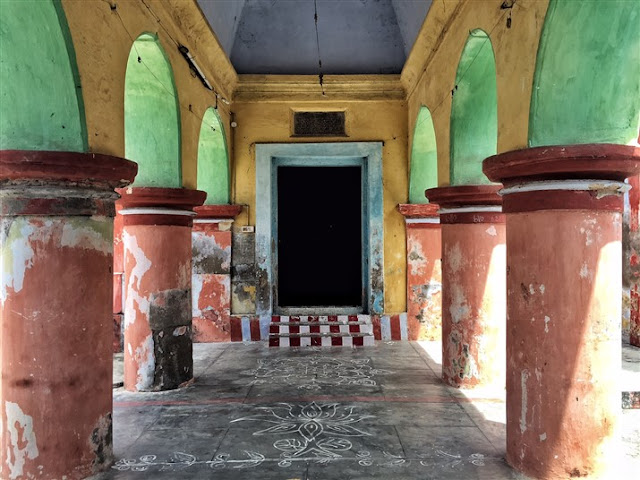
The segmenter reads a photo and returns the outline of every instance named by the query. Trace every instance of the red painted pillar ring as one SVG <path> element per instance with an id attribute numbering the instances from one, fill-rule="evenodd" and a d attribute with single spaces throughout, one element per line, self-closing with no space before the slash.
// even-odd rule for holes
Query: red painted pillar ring
<path id="1" fill-rule="evenodd" d="M 118 190 L 122 197 L 118 202 L 122 207 L 123 229 L 125 288 L 124 369 L 124 387 L 131 391 L 165 390 L 177 388 L 191 381 L 193 377 L 191 281 L 191 230 L 195 206 L 202 204 L 206 196 L 205 192 L 195 190 L 145 187 L 129 188 Z"/>
<path id="2" fill-rule="evenodd" d="M 504 216 L 501 212 L 501 198 L 497 193 L 501 185 L 471 185 L 429 189 L 425 193 L 430 200 L 438 203 L 442 232 L 442 347 L 443 355 L 442 370 L 443 380 L 450 385 L 465 388 L 502 384 L 504 377 L 504 341 L 506 316 L 505 257 L 505 235 Z"/>
<path id="3" fill-rule="evenodd" d="M 620 367 L 621 269 L 621 216 L 625 178 L 640 171 L 640 148 L 627 146 L 595 144 L 588 145 L 536 147 L 493 156 L 484 161 L 484 171 L 491 180 L 504 182 L 503 203 L 507 218 L 508 268 L 507 384 L 507 461 L 518 470 L 532 477 L 544 479 L 606 475 L 606 465 L 615 466 L 615 433 L 620 405 L 620 392 L 616 373 Z"/>
<path id="4" fill-rule="evenodd" d="M 0 255 L 5 261 L 0 263 L 2 282 L 0 293 L 0 364 L 2 372 L 0 390 L 0 478 L 58 478 L 81 479 L 108 468 L 112 461 L 112 385 L 111 324 L 113 203 L 117 197 L 113 189 L 131 183 L 137 171 L 136 163 L 112 156 L 72 152 L 0 151 Z"/>
<path id="5" fill-rule="evenodd" d="M 242 211 L 243 205 L 204 205 L 193 209 L 197 212 L 192 231 L 192 309 L 194 342 L 231 342 L 231 327 L 230 323 L 231 305 L 231 262 L 232 234 L 231 229 L 234 219 Z"/>
<path id="6" fill-rule="evenodd" d="M 442 288 L 441 263 L 441 235 L 440 218 L 438 213 L 439 205 L 431 204 L 398 204 L 398 211 L 405 217 L 406 233 L 407 277 L 407 321 L 409 340 L 440 340 L 441 336 Z"/>

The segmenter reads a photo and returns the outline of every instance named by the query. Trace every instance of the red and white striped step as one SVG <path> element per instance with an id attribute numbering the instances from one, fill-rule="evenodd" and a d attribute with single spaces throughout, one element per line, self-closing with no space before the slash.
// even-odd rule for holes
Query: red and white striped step
<path id="1" fill-rule="evenodd" d="M 333 316 L 273 316 L 269 328 L 269 346 L 278 347 L 321 346 L 374 346 L 373 326 L 369 315 L 335 315 Z"/>

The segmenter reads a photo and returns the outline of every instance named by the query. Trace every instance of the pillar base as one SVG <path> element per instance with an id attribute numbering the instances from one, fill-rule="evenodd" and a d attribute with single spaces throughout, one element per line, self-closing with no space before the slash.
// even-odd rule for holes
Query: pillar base
<path id="1" fill-rule="evenodd" d="M 414 341 L 421 340 L 441 340 L 441 331 L 442 291 L 441 260 L 441 237 L 440 222 L 438 212 L 439 206 L 435 204 L 400 204 L 397 209 L 405 218 L 407 242 L 407 314 L 408 340 Z"/>
<path id="2" fill-rule="evenodd" d="M 0 248 L 2 283 L 0 294 L 0 364 L 2 372 L 0 383 L 0 478 L 55 478 L 82 479 L 109 468 L 112 461 L 112 358 L 111 349 L 112 241 L 115 189 L 133 181 L 138 165 L 124 159 L 103 155 L 72 152 L 0 151 Z"/>
<path id="3" fill-rule="evenodd" d="M 500 385 L 504 378 L 504 360 L 505 296 L 505 239 L 504 216 L 501 212 L 501 199 L 498 192 L 500 185 L 471 185 L 436 188 L 428 190 L 424 194 L 432 201 L 440 205 L 440 219 L 442 231 L 442 273 L 443 285 L 442 308 L 442 378 L 448 384 L 455 387 L 470 388 Z"/>
<path id="4" fill-rule="evenodd" d="M 206 196 L 205 192 L 183 189 L 142 187 L 131 187 L 117 191 L 123 196 L 118 202 L 122 206 L 125 284 L 124 385 L 128 391 L 151 391 L 175 389 L 190 382 L 193 378 L 191 298 L 191 228 L 194 215 L 193 207 L 202 204 Z"/>
<path id="5" fill-rule="evenodd" d="M 243 205 L 203 205 L 194 209 L 197 214 L 193 224 L 192 237 L 193 265 L 192 274 L 192 296 L 193 336 L 194 342 L 231 342 L 230 312 L 231 308 L 231 254 L 232 234 L 231 229 L 234 219 L 243 209 Z"/>
<path id="6" fill-rule="evenodd" d="M 503 208 L 507 215 L 508 268 L 507 383 L 507 461 L 519 471 L 539 479 L 582 477 L 600 478 L 609 466 L 616 467 L 616 426 L 620 409 L 620 391 L 616 373 L 620 366 L 621 271 L 621 216 L 623 205 L 624 179 L 640 170 L 640 149 L 628 146 L 599 144 L 541 147 L 509 152 L 485 159 L 484 171 L 491 180 L 503 182 Z"/>

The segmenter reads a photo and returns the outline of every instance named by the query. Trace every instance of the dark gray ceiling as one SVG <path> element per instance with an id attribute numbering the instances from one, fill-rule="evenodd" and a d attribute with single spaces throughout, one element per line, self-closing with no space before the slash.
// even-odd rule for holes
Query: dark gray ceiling
<path id="1" fill-rule="evenodd" d="M 241 74 L 318 74 L 318 48 L 314 18 L 314 0 L 197 0 L 202 10 L 237 72 Z M 400 73 L 431 4 L 431 0 L 316 0 L 318 19 L 318 35 L 323 74 L 365 74 Z"/>

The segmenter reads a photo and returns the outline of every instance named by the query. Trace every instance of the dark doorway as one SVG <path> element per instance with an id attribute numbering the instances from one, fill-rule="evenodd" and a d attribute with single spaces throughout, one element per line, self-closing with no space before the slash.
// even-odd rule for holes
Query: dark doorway
<path id="1" fill-rule="evenodd" d="M 362 271 L 362 189 L 361 168 L 357 166 L 333 167 L 300 167 L 278 166 L 277 173 L 278 209 L 277 214 L 278 249 L 278 306 L 284 307 L 358 307 L 362 310 L 363 300 Z"/>

